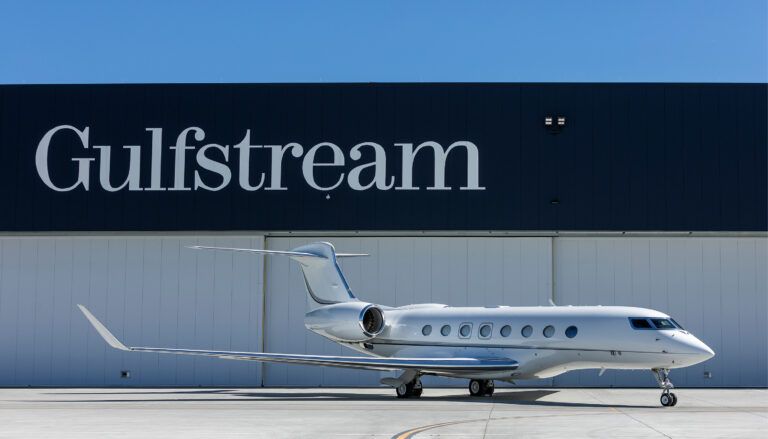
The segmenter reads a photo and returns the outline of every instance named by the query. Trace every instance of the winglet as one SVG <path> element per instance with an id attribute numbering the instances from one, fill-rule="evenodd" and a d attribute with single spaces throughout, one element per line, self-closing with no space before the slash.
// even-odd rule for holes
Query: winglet
<path id="1" fill-rule="evenodd" d="M 103 339 L 113 348 L 126 351 L 132 350 L 123 344 L 83 305 L 78 304 L 77 306 Z"/>

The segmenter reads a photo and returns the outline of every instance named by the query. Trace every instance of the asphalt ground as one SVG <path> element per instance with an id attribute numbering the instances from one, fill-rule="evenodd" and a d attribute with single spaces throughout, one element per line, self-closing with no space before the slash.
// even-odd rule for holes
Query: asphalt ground
<path id="1" fill-rule="evenodd" d="M 384 388 L 353 389 L 348 388 L 190 389 L 83 389 L 35 388 L 31 389 L 0 389 L 0 437 L 5 438 L 321 438 L 527 438 L 568 438 L 591 437 L 662 438 L 768 437 L 768 389 L 675 389 L 679 401 L 676 407 L 662 407 L 659 403 L 660 389 L 498 389 L 493 397 L 471 398 L 465 389 L 425 389 L 421 399 L 395 399 L 393 390 Z"/>

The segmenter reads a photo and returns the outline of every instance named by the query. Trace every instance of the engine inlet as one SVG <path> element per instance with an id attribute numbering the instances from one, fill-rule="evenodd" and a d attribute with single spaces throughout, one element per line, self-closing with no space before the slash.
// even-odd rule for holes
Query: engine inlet
<path id="1" fill-rule="evenodd" d="M 366 335 L 372 337 L 378 335 L 384 329 L 384 320 L 382 311 L 377 306 L 370 305 L 362 311 L 360 319 L 360 325 Z"/>

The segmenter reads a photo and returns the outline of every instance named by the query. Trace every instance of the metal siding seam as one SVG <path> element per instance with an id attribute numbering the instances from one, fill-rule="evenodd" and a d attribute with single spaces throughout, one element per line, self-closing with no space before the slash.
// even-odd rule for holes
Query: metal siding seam
<path id="1" fill-rule="evenodd" d="M 264 351 L 266 332 L 266 321 L 267 299 L 267 263 L 266 265 L 267 258 L 261 255 L 262 274 L 261 285 L 262 289 L 261 293 L 262 303 L 260 316 L 261 320 L 260 324 L 261 328 L 260 334 L 258 338 L 260 352 Z M 266 370 L 264 362 L 259 362 L 258 371 L 259 369 L 260 386 L 265 388 L 265 378 Z M 262 236 L 262 246 L 266 251 L 268 248 L 266 236 Z"/>
<path id="2" fill-rule="evenodd" d="M 556 238 L 554 237 L 549 238 L 550 244 L 550 298 L 553 303 L 557 304 L 556 297 L 556 259 Z"/>

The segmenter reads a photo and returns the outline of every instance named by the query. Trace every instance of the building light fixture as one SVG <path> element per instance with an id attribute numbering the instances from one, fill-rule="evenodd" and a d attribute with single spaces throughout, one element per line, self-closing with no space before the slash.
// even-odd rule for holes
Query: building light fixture
<path id="1" fill-rule="evenodd" d="M 545 116 L 544 121 L 544 125 L 548 130 L 551 134 L 559 134 L 562 130 L 566 123 L 566 117 L 561 115 L 556 116 Z"/>

